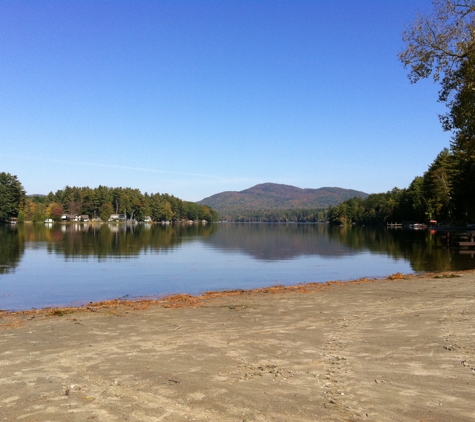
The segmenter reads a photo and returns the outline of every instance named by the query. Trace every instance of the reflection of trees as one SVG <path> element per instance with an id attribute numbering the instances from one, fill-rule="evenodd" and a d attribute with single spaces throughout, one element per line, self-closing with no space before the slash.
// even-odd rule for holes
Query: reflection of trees
<path id="1" fill-rule="evenodd" d="M 17 226 L 0 225 L 0 274 L 6 274 L 14 271 L 14 270 L 19 264 L 25 249 L 25 240 Z"/>
<path id="2" fill-rule="evenodd" d="M 99 258 L 112 256 L 121 257 L 125 257 L 136 256 L 143 252 L 152 251 L 164 251 L 173 249 L 188 241 L 192 240 L 197 237 L 205 235 L 209 232 L 210 226 L 205 227 L 196 225 L 190 226 L 170 225 L 164 226 L 152 225 L 154 226 L 140 225 L 122 225 L 110 226 L 106 225 L 97 228 L 91 227 L 88 235 L 82 234 L 78 239 L 74 233 L 68 233 L 63 244 L 65 248 L 64 253 L 67 256 L 78 256 L 93 255 Z M 95 238 L 92 243 L 90 238 L 92 234 Z"/>
<path id="3" fill-rule="evenodd" d="M 0 226 L 0 274 L 8 273 L 18 266 L 27 244 L 33 248 L 44 248 L 51 253 L 62 255 L 69 259 L 75 259 L 83 257 L 95 257 L 99 259 L 137 257 L 142 253 L 170 251 L 188 242 L 200 240 L 219 250 L 245 253 L 256 259 L 268 261 L 289 259 L 305 256 L 339 257 L 365 252 L 386 255 L 391 258 L 409 260 L 414 271 L 444 271 L 475 268 L 475 253 L 462 254 L 458 249 L 448 248 L 445 234 L 410 230 L 391 230 L 360 227 L 338 227 L 326 225 L 298 224 L 238 224 L 188 225 L 149 225 L 145 224 L 131 225 L 100 225 L 74 224 L 46 226 L 42 224 L 26 224 L 15 226 Z"/>
<path id="4" fill-rule="evenodd" d="M 25 239 L 30 242 L 41 243 L 46 243 L 47 252 L 63 255 L 68 258 L 88 257 L 92 256 L 100 259 L 110 257 L 135 257 L 146 251 L 163 251 L 175 248 L 184 243 L 195 239 L 199 237 L 208 236 L 216 229 L 216 225 L 169 225 L 165 226 L 140 224 L 136 225 L 102 225 L 69 224 L 65 225 L 55 225 L 48 227 L 41 225 L 28 225 L 22 226 L 25 232 Z"/>
<path id="5" fill-rule="evenodd" d="M 223 250 L 238 251 L 248 254 L 257 259 L 270 260 L 292 259 L 301 256 L 316 255 L 326 257 L 335 257 L 354 254 L 367 251 L 377 254 L 383 254 L 395 259 L 404 259 L 409 261 L 414 271 L 444 271 L 475 268 L 475 254 L 462 254 L 456 249 L 448 248 L 445 234 L 436 232 L 409 230 L 389 230 L 382 228 L 318 225 L 274 224 L 228 224 L 221 225 L 219 230 L 206 240 L 215 247 Z"/>
<path id="6" fill-rule="evenodd" d="M 373 253 L 381 253 L 396 259 L 405 259 L 409 261 L 413 270 L 417 272 L 424 271 L 443 271 L 474 268 L 475 262 L 469 255 L 461 255 L 457 249 L 448 247 L 445 233 L 422 230 L 389 230 L 382 228 L 352 227 L 346 228 L 332 227 L 331 230 L 340 241 L 358 250 L 368 250 Z"/>

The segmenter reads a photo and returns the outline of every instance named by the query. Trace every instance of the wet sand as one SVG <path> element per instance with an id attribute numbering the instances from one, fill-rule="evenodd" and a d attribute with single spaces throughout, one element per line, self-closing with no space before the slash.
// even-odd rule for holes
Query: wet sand
<path id="1" fill-rule="evenodd" d="M 105 302 L 78 309 L 62 309 L 0 314 L 0 420 L 13 421 L 302 421 L 475 421 L 475 273 L 468 272 L 459 277 L 443 275 L 302 286 L 205 295 L 198 298 L 180 296 L 161 301 Z"/>

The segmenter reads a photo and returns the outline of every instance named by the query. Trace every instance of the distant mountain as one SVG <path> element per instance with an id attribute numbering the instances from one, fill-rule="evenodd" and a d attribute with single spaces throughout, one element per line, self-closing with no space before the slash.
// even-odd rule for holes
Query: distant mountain
<path id="1" fill-rule="evenodd" d="M 216 194 L 197 202 L 198 204 L 210 206 L 221 214 L 233 210 L 259 210 L 294 209 L 325 208 L 336 205 L 355 196 L 364 198 L 369 195 L 360 191 L 335 187 L 324 187 L 316 189 L 304 189 L 293 186 L 271 183 L 263 183 L 239 192 L 233 191 L 228 191 Z"/>

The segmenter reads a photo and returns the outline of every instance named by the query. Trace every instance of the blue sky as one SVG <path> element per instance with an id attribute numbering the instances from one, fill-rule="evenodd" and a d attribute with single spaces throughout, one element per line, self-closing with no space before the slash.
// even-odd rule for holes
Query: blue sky
<path id="1" fill-rule="evenodd" d="M 422 174 L 443 148 L 449 146 L 450 134 L 442 132 L 437 116 L 446 109 L 436 101 L 439 87 L 430 80 L 411 85 L 396 55 L 404 48 L 400 34 L 419 12 L 431 10 L 431 0 L 405 1 L 362 0 L 280 1 L 206 1 L 142 1 L 17 1 L 0 1 L 0 170 L 17 175 L 28 193 L 47 193 L 67 186 L 102 186 L 139 188 L 143 192 L 169 193 L 192 202 L 225 190 L 242 190 L 259 183 L 272 182 L 311 188 L 334 186 L 374 193 L 408 186 L 415 176 Z"/>

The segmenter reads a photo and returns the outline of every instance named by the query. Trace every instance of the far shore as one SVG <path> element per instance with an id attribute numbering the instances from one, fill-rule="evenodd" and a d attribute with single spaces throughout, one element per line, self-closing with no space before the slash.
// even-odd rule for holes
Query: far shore
<path id="1" fill-rule="evenodd" d="M 473 394 L 475 387 L 475 271 L 417 275 L 396 274 L 385 279 L 370 279 L 206 293 L 199 296 L 179 295 L 153 300 L 116 300 L 93 303 L 80 307 L 54 308 L 16 312 L 0 311 L 0 413 L 5 420 L 66 421 L 96 420 L 101 421 L 366 421 L 475 421 Z"/>

